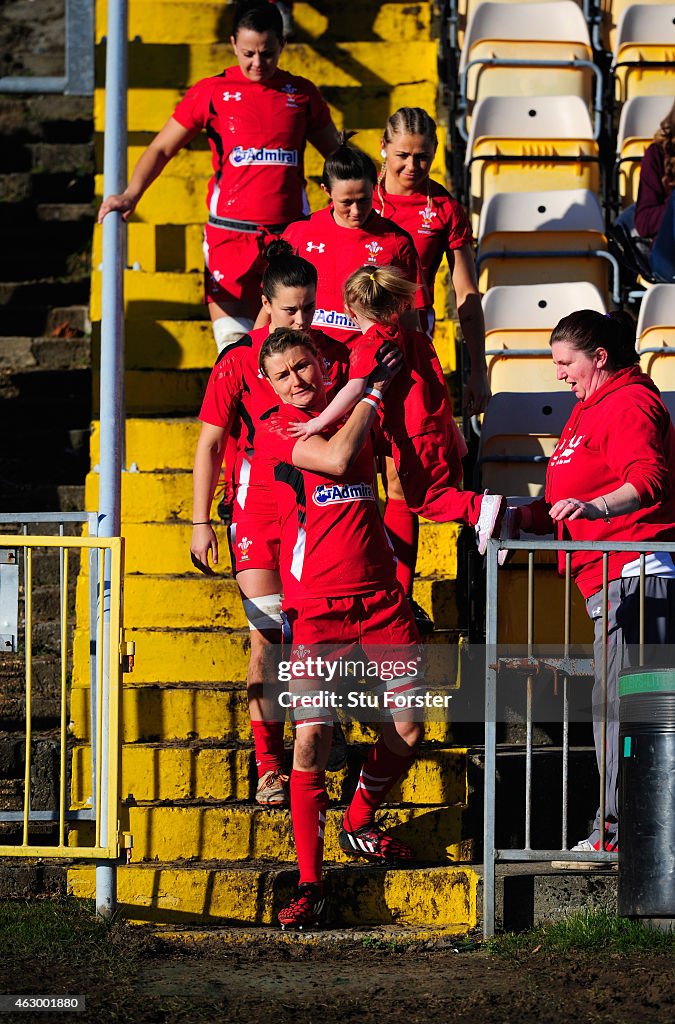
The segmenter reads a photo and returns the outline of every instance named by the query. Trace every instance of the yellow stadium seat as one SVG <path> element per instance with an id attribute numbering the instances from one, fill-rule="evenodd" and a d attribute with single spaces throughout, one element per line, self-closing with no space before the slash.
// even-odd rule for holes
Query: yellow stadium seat
<path id="1" fill-rule="evenodd" d="M 650 375 L 662 392 L 675 392 L 675 284 L 655 284 L 647 289 L 641 305 L 637 328 L 638 348 L 642 370 Z"/>
<path id="2" fill-rule="evenodd" d="M 589 189 L 597 193 L 600 189 L 599 153 L 587 107 L 579 97 L 544 96 L 530 99 L 526 97 L 487 97 L 477 103 L 472 119 L 465 160 L 466 194 L 469 200 L 474 231 L 478 230 L 480 212 L 483 204 L 494 193 L 539 190 Z"/>
<path id="3" fill-rule="evenodd" d="M 542 391 L 538 392 L 504 392 L 493 397 L 483 418 L 478 461 L 481 485 L 494 493 L 538 497 L 543 494 L 547 462 L 555 447 L 575 403 L 575 397 L 569 392 Z M 550 360 L 550 382 L 553 387 L 556 372 Z"/>
<path id="4" fill-rule="evenodd" d="M 651 142 L 660 123 L 669 112 L 673 104 L 673 94 L 668 95 L 633 96 L 622 108 L 617 136 L 614 187 L 622 209 L 636 202 L 639 183 L 640 167 L 644 151 Z"/>
<path id="5" fill-rule="evenodd" d="M 634 96 L 643 95 L 662 95 L 668 92 L 675 93 L 675 4 L 652 4 L 635 4 L 623 11 L 617 32 L 611 69 L 614 79 L 614 94 L 616 102 L 623 103 Z"/>
<path id="6" fill-rule="evenodd" d="M 595 285 L 607 299 L 609 293 L 608 280 L 614 297 L 618 302 L 618 264 L 608 252 L 602 211 L 597 196 L 586 188 L 540 192 L 505 192 L 492 195 L 483 207 L 479 223 L 477 264 L 480 291 L 486 292 L 493 286 L 548 282 L 587 281 Z"/>
<path id="7" fill-rule="evenodd" d="M 490 386 L 493 395 L 502 392 L 540 392 L 544 389 L 566 391 L 566 386 L 557 380 L 552 370 L 551 355 L 549 344 L 551 332 L 561 318 L 578 309 L 591 309 L 604 313 L 606 309 L 602 296 L 595 286 L 587 282 L 567 282 L 493 287 L 485 294 L 482 301 L 485 320 L 486 338 L 485 346 Z"/>
<path id="8" fill-rule="evenodd" d="M 459 63 L 460 105 L 463 116 L 460 129 L 464 134 L 477 101 L 486 96 L 510 96 L 577 95 L 590 107 L 594 105 L 599 114 L 601 106 L 601 74 L 592 64 L 592 52 L 587 24 L 579 7 L 571 0 L 554 0 L 549 3 L 481 3 L 474 11 L 469 21 Z"/>

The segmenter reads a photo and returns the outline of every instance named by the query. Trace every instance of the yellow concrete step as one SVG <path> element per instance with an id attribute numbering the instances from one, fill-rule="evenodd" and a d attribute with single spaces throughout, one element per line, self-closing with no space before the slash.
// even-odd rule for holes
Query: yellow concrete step
<path id="1" fill-rule="evenodd" d="M 176 746 L 156 744 L 125 744 L 122 748 L 120 793 L 126 802 L 187 801 L 254 801 L 257 779 L 252 750 L 248 748 L 195 744 Z M 431 806 L 436 805 L 465 806 L 467 797 L 466 768 L 467 752 L 463 749 L 422 749 L 406 775 L 389 795 L 388 803 Z M 364 756 L 363 748 L 349 747 L 349 765 L 338 772 L 329 772 L 326 777 L 329 796 L 333 803 L 347 803 L 351 799 Z M 73 750 L 71 800 L 72 807 L 83 807 L 92 795 L 90 746 L 76 746 Z"/>
<path id="2" fill-rule="evenodd" d="M 125 375 L 125 393 L 127 414 L 131 416 L 166 416 L 170 417 L 183 416 L 194 417 L 200 409 L 211 368 L 187 370 L 126 370 Z M 100 376 L 97 370 L 92 373 L 92 385 L 94 392 L 92 411 L 95 417 L 99 415 L 99 401 Z"/>
<path id="3" fill-rule="evenodd" d="M 167 319 L 186 320 L 200 318 L 203 295 L 203 275 L 199 273 L 147 273 L 140 271 L 127 270 L 124 275 L 125 307 L 125 314 L 128 319 Z M 101 313 L 100 299 L 101 289 L 101 271 L 93 271 L 91 278 L 91 321 L 100 321 Z"/>
<path id="4" fill-rule="evenodd" d="M 171 685 L 135 685 L 133 675 L 126 678 L 122 696 L 122 727 L 121 738 L 123 743 L 184 741 L 194 739 L 232 743 L 251 743 L 251 730 L 244 685 L 202 683 Z M 90 743 L 90 691 L 74 683 L 71 699 L 71 732 L 75 740 Z M 372 743 L 377 735 L 375 727 L 364 723 L 345 721 L 343 727 L 348 743 Z M 448 746 L 453 742 L 451 723 L 444 721 L 425 722 L 425 741 Z"/>
<path id="5" fill-rule="evenodd" d="M 216 860 L 243 861 L 264 858 L 293 862 L 295 856 L 290 811 L 238 805 L 194 803 L 183 806 L 158 804 L 121 806 L 120 825 L 122 831 L 133 833 L 134 860 Z M 417 859 L 428 865 L 467 859 L 467 840 L 463 840 L 461 827 L 462 809 L 457 807 L 426 808 L 386 807 L 378 817 L 378 822 L 413 848 Z M 343 808 L 328 809 L 325 832 L 325 859 L 327 863 L 354 863 L 339 847 L 338 836 L 342 826 Z M 69 842 L 70 846 L 89 845 L 93 838 L 93 822 L 75 822 L 70 829 Z"/>
<path id="6" fill-rule="evenodd" d="M 389 87 L 413 81 L 420 76 L 420 69 L 433 69 L 437 58 L 437 42 L 420 38 L 408 41 L 403 48 L 399 41 L 330 43 L 309 45 L 301 43 L 288 44 L 280 65 L 288 73 L 302 76 L 319 85 L 322 90 L 330 87 L 362 88 L 367 95 L 374 85 Z M 230 43 L 195 42 L 179 47 L 170 43 L 151 43 L 146 40 L 131 43 L 129 50 L 129 85 L 133 88 L 184 88 L 201 79 L 217 75 L 236 63 Z"/>
<path id="7" fill-rule="evenodd" d="M 211 369 L 216 359 L 216 348 L 210 319 L 208 319 L 205 305 L 194 309 L 195 318 L 201 315 L 206 319 L 179 320 L 143 319 L 128 320 L 125 326 L 126 347 L 125 363 L 127 370 L 150 369 L 172 369 L 176 370 Z M 93 359 L 97 364 L 99 358 L 100 324 L 96 322 L 93 326 L 92 339 L 94 348 Z"/>
<path id="8" fill-rule="evenodd" d="M 201 427 L 200 422 L 194 418 L 154 419 L 132 418 L 126 419 L 126 451 L 128 464 L 135 463 L 140 472 L 174 471 L 179 470 L 192 471 L 195 449 Z M 93 465 L 98 464 L 100 457 L 100 421 L 93 421 L 90 445 L 90 457 Z"/>
<path id="9" fill-rule="evenodd" d="M 209 925 L 275 925 L 277 911 L 292 894 L 298 876 L 292 865 L 260 867 L 225 863 L 182 865 L 168 864 L 132 864 L 117 871 L 117 894 L 119 910 L 126 919 L 136 922 L 178 926 L 194 923 Z M 375 866 L 351 865 L 329 870 L 325 872 L 329 927 L 389 925 L 388 937 L 390 941 L 397 936 L 392 926 L 421 928 L 424 941 L 437 936 L 440 930 L 459 935 L 475 927 L 477 875 L 469 866 L 386 870 Z M 95 898 L 95 868 L 75 867 L 68 870 L 68 888 L 74 897 L 89 899 Z M 251 942 L 261 941 L 257 930 L 247 938 Z"/>
<path id="10" fill-rule="evenodd" d="M 360 0 L 350 3 L 349 18 L 345 18 L 345 6 L 343 0 L 324 0 L 319 11 L 316 4 L 296 2 L 293 9 L 297 35 L 317 39 L 325 35 L 332 39 L 359 40 L 365 38 L 409 42 L 430 37 L 431 3 L 427 0 L 413 5 L 402 0 L 379 3 L 373 12 L 372 0 Z M 165 43 L 178 44 L 228 42 L 234 9 L 217 0 L 130 0 L 129 40 L 139 37 L 144 43 Z M 96 42 L 100 42 L 107 34 L 107 0 L 100 0 L 96 5 Z"/>
<path id="11" fill-rule="evenodd" d="M 338 128 L 382 129 L 390 115 L 401 106 L 421 106 L 431 111 L 435 109 L 437 82 L 423 79 L 404 84 L 390 86 L 385 83 L 379 84 L 369 71 L 371 84 L 351 87 L 329 87 L 322 89 L 334 122 Z M 130 132 L 157 132 L 165 123 L 184 93 L 184 89 L 172 88 L 144 89 L 131 87 L 128 92 L 128 128 Z M 94 127 L 96 132 L 103 132 L 105 123 L 105 89 L 96 88 L 94 98 Z M 420 76 L 426 75 L 426 69 L 420 69 Z"/>
<path id="12" fill-rule="evenodd" d="M 177 629 L 136 629 L 132 626 L 126 628 L 126 638 L 136 643 L 136 657 L 133 674 L 135 685 L 160 682 L 179 683 L 197 681 L 210 683 L 237 682 L 246 680 L 250 648 L 249 630 Z M 89 631 L 77 628 L 74 635 L 73 646 L 74 661 L 78 667 L 87 665 L 89 654 Z M 80 671 L 75 671 L 72 688 L 88 684 Z"/>

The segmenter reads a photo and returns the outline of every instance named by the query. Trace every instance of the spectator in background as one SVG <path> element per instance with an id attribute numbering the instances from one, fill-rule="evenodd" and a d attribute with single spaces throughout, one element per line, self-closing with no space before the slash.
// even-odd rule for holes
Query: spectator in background
<path id="1" fill-rule="evenodd" d="M 675 102 L 668 115 L 661 123 L 653 141 L 647 149 L 641 164 L 639 187 L 634 220 L 635 231 L 643 239 L 651 242 L 649 258 L 651 268 L 658 281 L 675 282 L 675 202 L 673 190 L 675 183 Z"/>
<path id="2" fill-rule="evenodd" d="M 580 310 L 562 319 L 551 334 L 551 348 L 558 379 L 567 383 L 578 400 L 547 467 L 545 498 L 516 509 L 514 523 L 529 532 L 548 533 L 553 528 L 559 540 L 662 542 L 675 540 L 675 429 L 656 385 L 639 369 L 633 320 L 626 314 Z M 618 791 L 619 757 L 618 672 L 635 664 L 640 630 L 640 559 L 632 552 L 614 552 L 608 558 L 607 707 L 605 802 L 605 830 L 598 811 L 591 834 L 571 849 L 577 852 L 618 849 Z M 644 664 L 658 663 L 659 645 L 675 643 L 675 567 L 671 555 L 655 553 L 646 557 L 644 637 Z M 587 611 L 594 624 L 595 683 L 593 688 L 594 732 L 598 766 L 601 758 L 602 668 L 605 655 L 603 635 L 603 555 L 595 551 L 579 551 L 571 555 L 571 573 L 586 602 Z M 559 570 L 565 572 L 565 554 L 559 554 Z"/>

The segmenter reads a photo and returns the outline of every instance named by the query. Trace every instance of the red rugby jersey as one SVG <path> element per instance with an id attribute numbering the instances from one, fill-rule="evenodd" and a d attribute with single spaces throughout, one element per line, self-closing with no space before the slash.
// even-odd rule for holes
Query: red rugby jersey
<path id="1" fill-rule="evenodd" d="M 396 344 L 403 352 L 404 364 L 401 370 L 395 375 L 385 396 L 382 420 L 384 429 L 390 438 L 412 437 L 427 433 L 452 430 L 452 412 L 448 390 L 439 360 L 432 342 L 426 334 L 405 329 L 398 324 L 374 324 L 352 347 L 350 355 L 350 377 L 366 378 L 377 364 L 376 353 L 384 342 Z"/>
<path id="2" fill-rule="evenodd" d="M 362 266 L 392 265 L 403 270 L 407 279 L 421 283 L 414 301 L 415 308 L 424 308 L 429 304 L 426 289 L 422 284 L 421 269 L 410 236 L 392 222 L 372 212 L 363 229 L 346 228 L 336 224 L 330 207 L 313 214 L 309 219 L 290 224 L 283 235 L 299 254 L 315 266 L 318 273 L 317 304 L 312 326 L 349 345 L 361 335 L 359 328 L 344 311 L 343 288 L 348 276 Z"/>
<path id="3" fill-rule="evenodd" d="M 280 568 L 286 608 L 303 599 L 322 597 L 343 597 L 396 586 L 394 557 L 379 512 L 373 478 L 371 444 L 369 439 L 345 475 L 338 478 L 292 466 L 292 455 L 297 439 L 275 429 L 265 432 L 260 448 L 269 463 L 274 480 L 274 493 L 279 513 L 281 532 Z M 278 413 L 283 422 L 311 420 L 311 413 L 281 404 Z"/>
<path id="4" fill-rule="evenodd" d="M 410 195 L 394 195 L 377 188 L 374 197 L 374 208 L 380 215 L 389 219 L 405 230 L 412 239 L 419 257 L 424 280 L 428 288 L 433 303 L 434 282 L 444 254 L 450 255 L 452 251 L 472 243 L 472 231 L 466 212 L 460 203 L 450 195 L 444 187 L 429 179 L 429 196 L 424 192 L 417 192 Z"/>
<path id="5" fill-rule="evenodd" d="M 252 332 L 226 348 L 219 356 L 209 378 L 199 417 L 201 421 L 226 429 L 238 437 L 237 458 L 233 475 L 237 487 L 236 500 L 242 509 L 250 502 L 258 513 L 274 507 L 269 477 L 265 476 L 266 468 L 256 456 L 257 434 L 261 417 L 271 408 L 278 404 L 278 398 L 271 385 L 258 368 L 258 360 L 261 347 L 270 332 L 269 327 L 264 327 Z M 348 353 L 343 345 L 317 331 L 312 331 L 311 336 L 317 348 L 323 371 L 323 382 L 330 400 L 348 378 Z"/>
<path id="6" fill-rule="evenodd" d="M 206 129 L 212 153 L 213 176 L 209 183 L 206 203 L 211 215 L 269 225 L 286 223 L 303 216 L 304 152 L 307 139 L 330 123 L 330 113 L 327 105 L 314 85 L 304 78 L 279 70 L 266 82 L 250 82 L 237 65 L 226 69 L 221 75 L 203 79 L 190 88 L 173 113 L 174 119 L 187 129 Z"/>

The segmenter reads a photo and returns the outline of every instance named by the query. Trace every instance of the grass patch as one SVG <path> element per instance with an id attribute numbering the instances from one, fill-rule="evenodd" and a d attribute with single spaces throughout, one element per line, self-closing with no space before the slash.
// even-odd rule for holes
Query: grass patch
<path id="1" fill-rule="evenodd" d="M 95 901 L 84 901 L 67 898 L 58 900 L 50 899 L 34 899 L 29 902 L 17 901 L 0 902 L 0 964 L 21 959 L 29 961 L 35 958 L 49 963 L 66 962 L 74 966 L 96 963 L 114 973 L 116 969 L 121 969 L 151 952 L 154 937 L 146 935 L 116 919 L 106 920 L 95 916 Z"/>
<path id="2" fill-rule="evenodd" d="M 675 954 L 675 932 L 658 930 L 647 926 L 639 921 L 621 917 L 602 909 L 585 909 L 557 922 L 539 926 L 526 932 L 516 934 L 510 933 L 488 940 L 485 947 L 489 953 L 502 957 L 518 959 L 535 953 L 550 954 L 563 954 L 584 951 L 599 954 L 634 954 L 638 953 L 665 954 Z"/>

